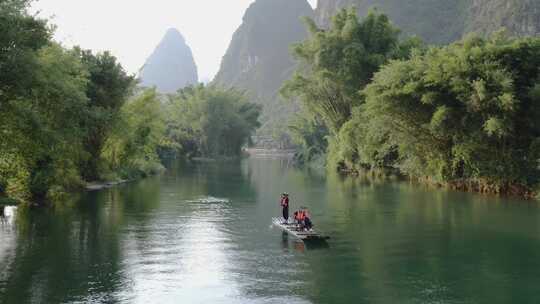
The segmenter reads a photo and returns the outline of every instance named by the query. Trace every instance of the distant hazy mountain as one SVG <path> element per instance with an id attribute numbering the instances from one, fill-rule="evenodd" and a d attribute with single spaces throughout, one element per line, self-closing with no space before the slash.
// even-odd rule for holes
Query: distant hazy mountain
<path id="1" fill-rule="evenodd" d="M 321 25 L 327 26 L 331 18 L 339 8 L 348 7 L 352 5 L 356 6 L 360 16 L 364 16 L 371 7 L 376 7 L 381 11 L 387 14 L 393 22 L 407 34 L 414 34 L 419 36 L 429 43 L 448 43 L 460 39 L 465 33 L 474 32 L 485 34 L 498 30 L 504 26 L 511 33 L 518 36 L 529 36 L 540 35 L 540 0 L 406 0 L 319 0 L 315 14 L 317 22 Z"/>
<path id="2" fill-rule="evenodd" d="M 158 90 L 163 93 L 173 93 L 188 85 L 198 83 L 198 74 L 196 65 L 194 61 L 191 49 L 186 43 L 184 37 L 175 29 L 169 29 L 166 34 L 147 61 L 141 70 L 140 75 L 141 85 L 149 87 L 156 86 Z"/>
<path id="3" fill-rule="evenodd" d="M 290 54 L 289 48 L 291 44 L 304 40 L 307 36 L 307 32 L 301 20 L 302 16 L 313 16 L 313 11 L 307 0 L 256 0 L 247 10 L 244 16 L 242 25 L 238 28 L 222 61 L 220 70 L 214 79 L 214 83 L 246 89 L 257 101 L 264 104 L 263 120 L 263 128 L 268 129 L 268 124 L 272 124 L 273 118 L 280 118 L 281 122 L 287 121 L 283 117 L 291 111 L 292 105 L 279 102 L 278 92 L 284 80 L 288 79 L 294 70 L 295 64 Z"/>

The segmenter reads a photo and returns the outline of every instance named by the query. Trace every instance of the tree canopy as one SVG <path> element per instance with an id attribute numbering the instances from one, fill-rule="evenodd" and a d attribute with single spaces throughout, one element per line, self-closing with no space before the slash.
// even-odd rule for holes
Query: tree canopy
<path id="1" fill-rule="evenodd" d="M 374 73 L 385 63 L 390 59 L 401 58 L 405 52 L 401 49 L 411 43 L 401 44 L 399 40 L 399 30 L 392 26 L 386 15 L 371 11 L 364 20 L 359 21 L 355 9 L 341 9 L 333 18 L 331 26 L 328 30 L 319 29 L 312 19 L 306 17 L 305 22 L 309 30 L 310 36 L 307 40 L 293 46 L 293 54 L 300 63 L 300 67 L 290 80 L 285 83 L 281 93 L 289 98 L 299 98 L 305 109 L 313 115 L 319 117 L 333 135 L 338 134 L 341 127 L 351 116 L 352 108 L 361 104 L 363 100 L 359 90 L 369 83 Z"/>
<path id="2" fill-rule="evenodd" d="M 389 144 L 398 147 L 399 155 L 395 165 L 403 172 L 414 177 L 426 177 L 439 183 L 464 182 L 460 187 L 472 187 L 479 191 L 494 192 L 516 192 L 520 186 L 529 187 L 537 183 L 539 178 L 538 163 L 540 156 L 540 38 L 509 39 L 498 33 L 489 39 L 472 36 L 446 47 L 432 48 L 425 54 L 418 54 L 406 61 L 394 61 L 382 69 L 365 91 L 367 102 L 364 109 L 365 114 L 357 116 L 359 120 L 368 120 L 363 136 L 387 138 L 376 145 L 363 143 L 371 150 Z"/>
<path id="3" fill-rule="evenodd" d="M 83 156 L 80 152 L 80 138 L 83 134 L 80 125 L 80 120 L 86 112 L 87 97 L 84 93 L 88 81 L 86 69 L 73 52 L 65 50 L 56 44 L 38 50 L 36 55 L 35 68 L 32 72 L 33 82 L 32 89 L 23 95 L 16 95 L 7 101 L 7 110 L 2 112 L 0 130 L 4 138 L 0 143 L 0 185 L 9 192 L 13 192 L 20 198 L 43 198 L 51 187 L 59 182 L 66 186 L 77 180 L 76 164 Z"/>
<path id="4" fill-rule="evenodd" d="M 159 172 L 163 168 L 159 153 L 172 150 L 179 156 L 236 156 L 258 126 L 260 107 L 248 102 L 243 93 L 232 89 L 199 86 L 187 88 L 172 96 L 168 103 L 153 90 L 136 90 L 134 77 L 127 74 L 114 56 L 107 52 L 96 53 L 78 48 L 67 49 L 51 40 L 51 30 L 46 21 L 37 19 L 26 11 L 29 2 L 12 0 L 0 3 L 0 26 L 4 32 L 0 36 L 0 156 L 0 195 L 6 195 L 19 201 L 43 202 L 57 199 L 67 192 L 83 187 L 86 183 L 106 180 L 129 179 Z"/>
<path id="5" fill-rule="evenodd" d="M 2 32 L 0 35 L 0 109 L 5 113 L 8 106 L 6 104 L 8 100 L 12 100 L 17 96 L 26 95 L 28 92 L 28 88 L 33 86 L 36 80 L 34 76 L 33 71 L 37 68 L 38 60 L 38 50 L 45 46 L 49 43 L 51 32 L 45 20 L 37 19 L 27 13 L 26 8 L 29 2 L 26 0 L 5 0 L 0 2 L 0 28 Z"/>
<path id="6" fill-rule="evenodd" d="M 108 51 L 97 55 L 88 50 L 82 50 L 77 48 L 76 51 L 79 55 L 81 60 L 88 70 L 89 76 L 89 81 L 86 90 L 86 94 L 88 98 L 88 110 L 85 121 L 83 122 L 86 133 L 84 140 L 85 149 L 89 154 L 89 156 L 82 166 L 82 171 L 86 180 L 95 180 L 99 179 L 99 161 L 103 146 L 115 122 L 119 120 L 120 110 L 131 93 L 131 89 L 135 83 L 134 77 L 127 74 L 122 67 L 117 61 Z"/>
<path id="7" fill-rule="evenodd" d="M 167 123 L 167 134 L 171 141 L 176 143 L 183 153 L 192 156 L 238 156 L 242 147 L 247 144 L 252 134 L 260 125 L 258 120 L 261 110 L 259 105 L 248 102 L 245 93 L 232 89 L 225 89 L 215 86 L 206 86 L 200 85 L 185 88 L 169 100 Z"/>
<path id="8" fill-rule="evenodd" d="M 103 147 L 114 127 L 118 127 L 120 120 L 126 120 L 122 109 L 131 95 L 131 89 L 134 81 L 132 76 L 128 76 L 116 59 L 107 52 L 97 54 L 77 48 L 67 49 L 51 40 L 52 28 L 47 22 L 29 14 L 27 10 L 30 1 L 18 0 L 8 0 L 0 2 L 0 93 L 0 195 L 7 195 L 20 201 L 41 202 L 58 197 L 67 191 L 78 189 L 86 182 L 102 179 L 106 173 L 103 155 Z M 130 131 L 139 127 L 136 123 L 123 126 Z M 138 158 L 139 154 L 134 153 L 131 157 Z"/>

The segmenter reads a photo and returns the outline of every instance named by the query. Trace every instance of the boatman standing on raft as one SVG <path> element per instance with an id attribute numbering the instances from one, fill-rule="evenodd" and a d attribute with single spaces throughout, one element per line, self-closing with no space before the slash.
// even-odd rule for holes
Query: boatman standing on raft
<path id="1" fill-rule="evenodd" d="M 285 223 L 289 222 L 288 221 L 289 215 L 289 197 L 288 193 L 282 193 L 280 204 L 282 208 L 282 213 Z"/>

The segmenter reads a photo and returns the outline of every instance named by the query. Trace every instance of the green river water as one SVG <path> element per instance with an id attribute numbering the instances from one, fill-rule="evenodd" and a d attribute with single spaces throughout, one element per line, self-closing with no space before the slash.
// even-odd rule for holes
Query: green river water
<path id="1" fill-rule="evenodd" d="M 0 221 L 0 303 L 354 303 L 540 303 L 540 203 L 431 189 L 403 182 L 371 181 L 323 174 L 294 168 L 286 159 L 251 158 L 238 162 L 174 165 L 163 175 L 106 190 L 84 194 L 76 201 L 52 209 L 30 210 L 2 207 Z M 303 244 L 271 227 L 271 217 L 279 214 L 279 194 L 284 191 L 290 192 L 292 207 L 306 206 L 310 208 L 316 228 L 332 237 L 326 244 Z"/>

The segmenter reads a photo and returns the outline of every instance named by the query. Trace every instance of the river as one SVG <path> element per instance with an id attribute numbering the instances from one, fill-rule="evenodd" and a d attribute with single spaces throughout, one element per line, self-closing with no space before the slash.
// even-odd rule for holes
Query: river
<path id="1" fill-rule="evenodd" d="M 0 219 L 0 303 L 361 303 L 540 303 L 540 203 L 432 189 L 407 183 L 342 177 L 292 167 L 287 159 L 255 158 L 236 162 L 216 162 L 174 165 L 163 175 L 105 190 L 86 193 L 73 201 L 58 205 L 55 209 L 29 210 L 7 207 Z M 271 217 L 279 214 L 279 194 L 284 191 L 290 192 L 292 207 L 306 206 L 310 208 L 316 228 L 332 237 L 326 244 L 303 244 L 271 227 Z"/>

